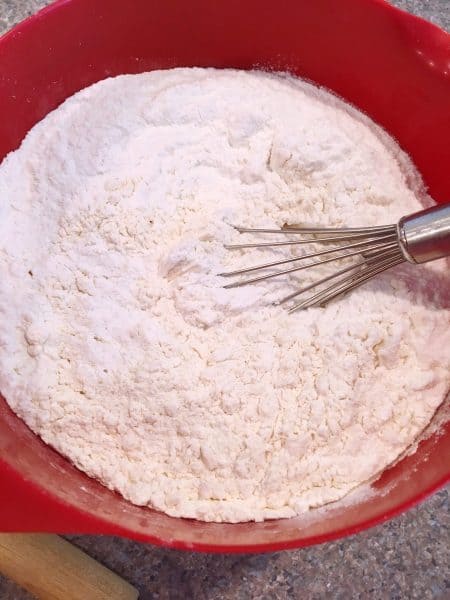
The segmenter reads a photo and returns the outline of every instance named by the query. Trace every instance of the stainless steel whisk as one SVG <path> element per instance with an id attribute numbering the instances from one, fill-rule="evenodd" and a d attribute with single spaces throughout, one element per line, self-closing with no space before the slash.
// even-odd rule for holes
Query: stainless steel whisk
<path id="1" fill-rule="evenodd" d="M 377 227 L 341 228 L 305 227 L 294 225 L 286 225 L 279 229 L 234 227 L 241 233 L 268 234 L 281 234 L 300 237 L 294 240 L 269 242 L 260 242 L 226 245 L 226 249 L 265 248 L 312 244 L 325 244 L 325 249 L 220 274 L 224 277 L 233 277 L 263 271 L 264 274 L 238 280 L 223 287 L 234 288 L 285 275 L 352 257 L 357 257 L 356 262 L 299 289 L 278 301 L 277 304 L 291 301 L 303 294 L 303 299 L 292 306 L 289 312 L 314 306 L 322 305 L 364 283 L 379 273 L 406 261 L 415 264 L 424 263 L 450 255 L 450 203 L 440 206 L 436 206 L 402 218 L 397 224 Z M 302 263 L 280 270 L 276 268 L 293 263 Z M 314 292 L 305 298 L 306 292 Z"/>

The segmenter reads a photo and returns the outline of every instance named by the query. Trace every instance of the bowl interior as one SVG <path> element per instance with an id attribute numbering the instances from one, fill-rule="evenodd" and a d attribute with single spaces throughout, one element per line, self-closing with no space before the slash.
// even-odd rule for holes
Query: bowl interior
<path id="1" fill-rule="evenodd" d="M 432 25 L 390 7 L 381 0 L 324 0 L 287 2 L 276 8 L 267 0 L 216 0 L 192 0 L 188 3 L 152 3 L 147 0 L 61 0 L 0 39 L 0 159 L 18 146 L 29 128 L 77 90 L 108 76 L 179 66 L 205 66 L 286 70 L 328 87 L 363 110 L 394 135 L 416 163 L 436 201 L 449 200 L 450 186 L 447 171 L 450 156 L 448 147 L 450 92 L 449 79 L 450 37 Z M 178 547 L 217 551 L 249 551 L 297 547 L 348 534 L 384 520 L 420 500 L 449 479 L 450 422 L 440 432 L 421 443 L 417 452 L 384 472 L 375 486 L 377 494 L 355 506 L 338 506 L 315 520 L 301 518 L 248 524 L 209 524 L 174 518 L 143 508 L 135 507 L 80 472 L 30 432 L 0 398 L 0 528 L 6 531 L 41 531 L 113 533 Z"/>

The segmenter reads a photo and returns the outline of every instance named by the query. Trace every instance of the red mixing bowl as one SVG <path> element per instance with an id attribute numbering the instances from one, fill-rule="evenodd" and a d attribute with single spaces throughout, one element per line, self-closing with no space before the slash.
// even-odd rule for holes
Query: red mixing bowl
<path id="1" fill-rule="evenodd" d="M 183 0 L 170 2 L 147 0 L 61 0 L 27 20 L 0 39 L 0 158 L 18 146 L 28 130 L 69 95 L 101 79 L 113 75 L 180 66 L 206 66 L 287 70 L 327 87 L 359 107 L 393 134 L 417 164 L 436 202 L 450 201 L 449 155 L 450 125 L 450 36 L 431 24 L 400 11 L 379 0 L 283 0 L 277 3 L 266 0 Z M 377 494 L 358 505 L 336 508 L 316 522 L 300 518 L 234 525 L 206 523 L 172 517 L 132 505 L 82 473 L 36 437 L 9 409 L 0 397 L 0 531 L 38 531 L 116 534 L 171 547 L 219 552 L 264 551 L 300 547 L 347 535 L 381 522 L 416 504 L 450 479 L 450 420 L 440 433 L 421 443 L 417 452 L 386 471 L 374 486 Z"/>

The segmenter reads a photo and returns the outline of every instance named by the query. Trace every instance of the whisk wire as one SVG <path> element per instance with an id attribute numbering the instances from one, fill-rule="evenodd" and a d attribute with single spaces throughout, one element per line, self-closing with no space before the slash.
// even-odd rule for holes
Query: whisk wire
<path id="1" fill-rule="evenodd" d="M 363 267 L 371 264 L 380 258 L 392 258 L 398 256 L 398 248 L 391 248 L 393 249 L 379 251 L 368 258 L 364 259 L 345 268 L 333 273 L 297 290 L 285 297 L 274 303 L 277 305 L 282 304 L 293 299 L 298 296 L 340 276 L 350 272 L 355 271 Z"/>
<path id="2" fill-rule="evenodd" d="M 301 287 L 274 304 L 280 304 L 290 301 L 303 294 L 313 291 L 310 295 L 290 308 L 290 312 L 313 306 L 321 305 L 359 286 L 378 274 L 397 265 L 407 261 L 415 265 L 450 256 L 450 203 L 439 206 L 434 206 L 401 218 L 397 224 L 376 227 L 336 228 L 302 226 L 294 224 L 285 224 L 281 229 L 263 228 L 253 228 L 234 226 L 239 233 L 299 235 L 300 238 L 226 245 L 227 249 L 264 248 L 311 244 L 314 248 L 318 244 L 333 245 L 325 249 L 294 256 L 220 274 L 223 277 L 237 276 L 264 271 L 261 275 L 238 280 L 223 287 L 234 288 L 293 273 L 306 269 L 355 257 L 350 263 L 337 270 Z M 278 267 L 299 262 L 303 263 L 289 268 L 277 269 Z"/>
<path id="3" fill-rule="evenodd" d="M 339 260 L 352 257 L 361 254 L 361 250 L 359 249 L 341 255 L 328 258 L 292 268 L 279 271 L 248 279 L 240 280 L 224 286 L 225 289 L 229 289 L 251 284 L 261 281 L 307 269 L 329 263 Z M 254 267 L 248 270 L 244 270 L 231 273 L 220 274 L 221 276 L 226 277 L 236 274 L 239 274 L 263 269 L 268 267 L 265 264 L 264 266 Z M 383 245 L 384 250 L 394 249 L 396 245 L 395 242 Z M 294 262 L 291 260 L 287 261 L 280 261 L 272 264 L 269 266 L 284 264 L 287 262 Z M 318 254 L 313 254 L 308 257 L 313 257 L 318 256 Z M 373 246 L 371 249 L 379 248 L 379 246 Z"/>
<path id="4" fill-rule="evenodd" d="M 257 265 L 247 268 L 218 274 L 223 277 L 228 277 L 240 275 L 255 271 L 274 267 L 294 262 L 301 261 L 316 257 L 358 248 L 363 248 L 367 246 L 366 251 L 374 242 L 373 238 L 364 241 L 328 249 L 314 253 L 310 253 L 299 256 L 295 256 L 290 258 Z M 389 242 L 394 242 L 395 238 L 394 234 L 389 234 L 376 239 L 377 246 L 373 246 L 373 248 L 379 248 L 380 241 Z M 332 259 L 345 258 L 344 254 L 343 256 Z M 254 280 L 252 280 L 247 283 L 254 282 Z M 314 241 L 309 242 L 314 244 Z M 241 285 L 245 284 L 243 281 Z"/>
<path id="5" fill-rule="evenodd" d="M 354 273 L 338 282 L 337 287 L 335 283 L 314 295 L 297 304 L 288 310 L 290 313 L 302 309 L 326 303 L 346 293 L 359 286 L 376 275 L 388 269 L 405 261 L 405 259 L 402 255 L 398 254 L 393 256 L 392 255 L 374 265 L 370 268 L 362 270 L 357 274 Z M 367 267 L 367 264 L 362 265 Z"/>
<path id="6" fill-rule="evenodd" d="M 284 241 L 251 243 L 235 244 L 226 244 L 224 247 L 229 250 L 254 248 L 273 247 L 296 245 L 301 245 L 317 243 L 332 243 L 355 240 L 362 238 L 367 239 L 367 234 L 363 233 L 354 233 L 356 234 L 340 235 L 342 236 L 337 235 L 329 237 L 319 237 L 315 236 L 299 240 L 294 240 Z M 389 234 L 389 232 L 382 232 L 384 233 L 377 236 L 371 236 L 370 240 L 374 241 Z M 393 232 L 390 236 L 394 238 L 396 234 Z"/>
<path id="7" fill-rule="evenodd" d="M 396 231 L 396 226 L 392 225 L 369 227 L 347 228 L 308 227 L 304 226 L 290 225 L 286 224 L 281 229 L 265 228 L 249 228 L 233 225 L 234 228 L 240 233 L 262 233 L 279 234 L 290 233 L 303 235 L 304 234 L 312 234 L 316 235 L 323 234 L 327 235 L 336 233 L 345 235 L 350 234 L 363 234 L 376 235 Z"/>
<path id="8" fill-rule="evenodd" d="M 241 233 L 274 234 L 302 234 L 303 238 L 296 240 L 235 244 L 225 245 L 227 249 L 234 250 L 239 249 L 287 246 L 299 244 L 303 245 L 332 244 L 334 247 L 248 267 L 218 274 L 223 277 L 239 276 L 260 271 L 270 271 L 258 276 L 239 280 L 224 286 L 226 289 L 239 287 L 290 274 L 337 261 L 359 256 L 360 260 L 304 286 L 273 304 L 282 304 L 288 302 L 309 291 L 314 290 L 332 281 L 332 283 L 291 307 L 289 312 L 322 304 L 349 291 L 379 273 L 405 260 L 398 242 L 397 225 L 374 227 L 347 228 L 298 227 L 294 225 L 286 225 L 281 229 L 234 227 Z M 305 261 L 312 259 L 312 262 L 274 271 L 277 267 Z"/>

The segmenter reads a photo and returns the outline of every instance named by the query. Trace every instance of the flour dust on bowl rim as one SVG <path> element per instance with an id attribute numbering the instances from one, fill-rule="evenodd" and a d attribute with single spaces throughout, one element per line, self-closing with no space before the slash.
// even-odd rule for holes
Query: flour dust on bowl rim
<path id="1" fill-rule="evenodd" d="M 17 147 L 30 127 L 77 90 L 108 76 L 178 66 L 202 66 L 287 69 L 335 91 L 367 113 L 390 132 L 415 161 L 436 201 L 446 201 L 449 192 L 446 174 L 448 128 L 447 109 L 450 98 L 446 68 L 449 56 L 449 37 L 431 25 L 374 0 L 347 0 L 338 5 L 331 1 L 289 3 L 282 14 L 274 13 L 270 3 L 251 3 L 242 8 L 238 2 L 218 3 L 195 2 L 174 12 L 167 6 L 150 7 L 142 0 L 125 7 L 119 2 L 73 0 L 56 4 L 19 26 L 0 41 L 0 62 L 3 76 L 0 80 L 0 109 L 5 117 L 0 125 L 0 156 Z M 378 493 L 355 506 L 335 507 L 318 520 L 293 519 L 229 525 L 178 519 L 131 505 L 81 473 L 32 434 L 2 401 L 0 426 L 2 495 L 1 527 L 5 530 L 69 531 L 118 534 L 169 546 L 215 551 L 259 551 L 302 546 L 349 534 L 384 520 L 419 501 L 449 479 L 450 425 L 443 426 L 441 435 L 434 435 L 420 444 L 418 451 L 385 472 L 374 486 Z"/>

